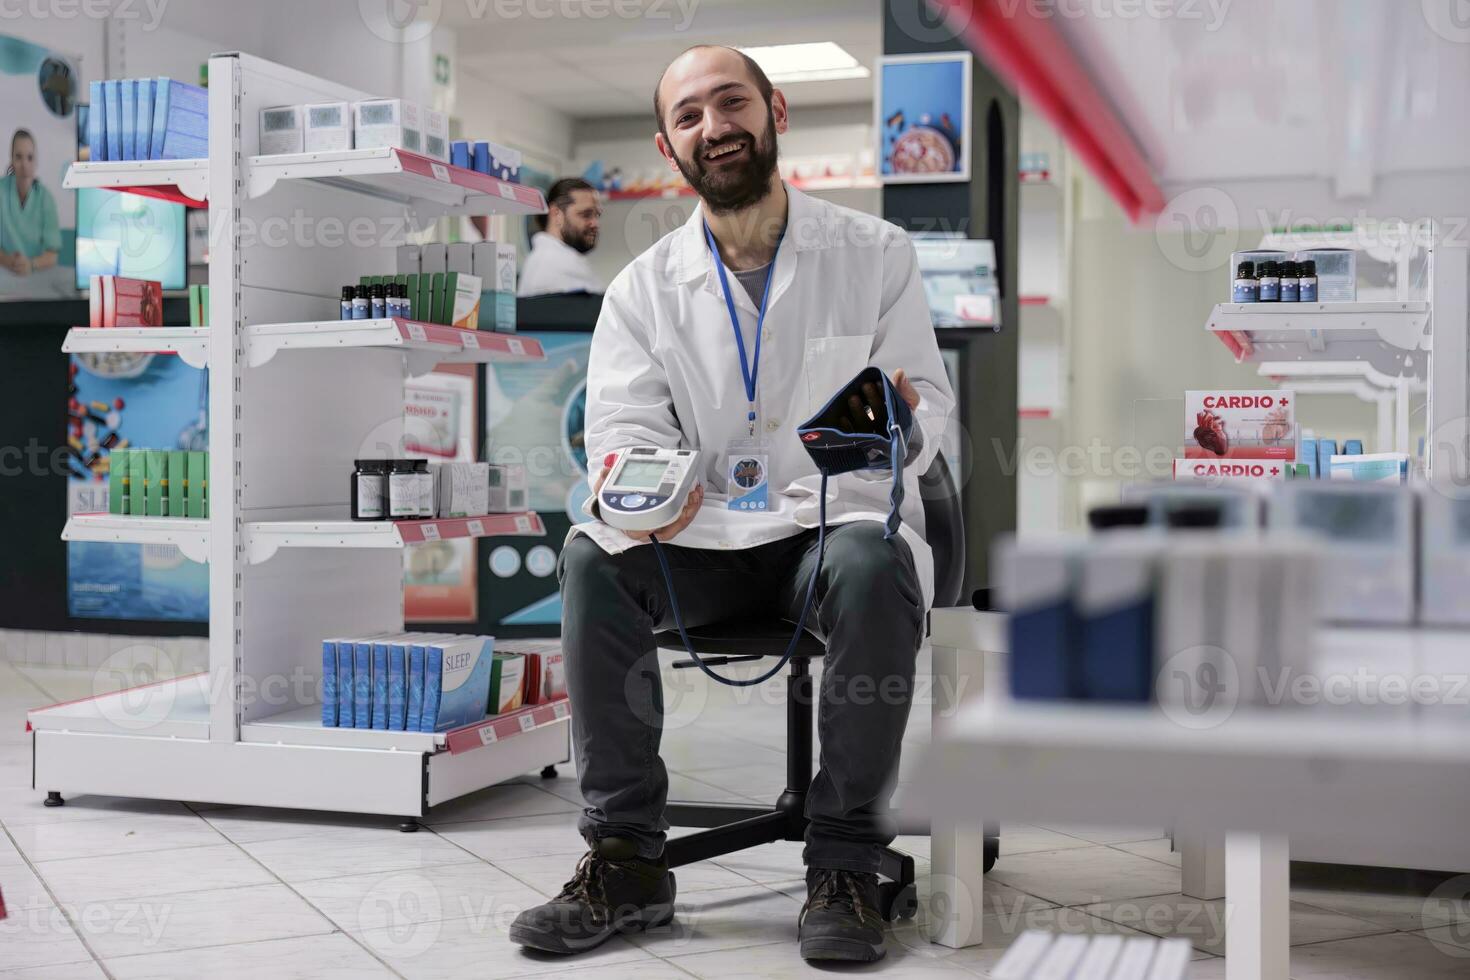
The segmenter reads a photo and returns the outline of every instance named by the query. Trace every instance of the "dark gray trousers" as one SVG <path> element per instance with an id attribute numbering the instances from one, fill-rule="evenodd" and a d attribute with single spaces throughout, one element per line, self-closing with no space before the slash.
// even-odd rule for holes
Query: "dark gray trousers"
<path id="1" fill-rule="evenodd" d="M 884 814 L 896 780 L 901 744 L 911 703 L 915 657 L 923 638 L 924 602 L 910 547 L 898 536 L 885 541 L 881 523 L 863 520 L 830 527 L 815 607 L 807 622 L 826 640 L 818 712 L 820 766 L 807 795 L 806 865 L 876 873 L 881 849 L 894 838 Z M 577 535 L 563 550 L 558 567 L 563 599 L 563 639 L 572 712 L 572 732 L 585 808 L 579 827 L 588 841 L 609 836 L 631 839 L 648 859 L 662 854 L 668 824 L 664 817 L 669 779 L 659 751 L 664 712 L 663 691 L 652 634 L 674 626 L 664 579 L 650 545 L 610 556 L 589 538 Z M 748 617 L 797 619 L 816 560 L 816 530 L 746 550 L 722 551 L 665 546 L 686 627 Z"/>

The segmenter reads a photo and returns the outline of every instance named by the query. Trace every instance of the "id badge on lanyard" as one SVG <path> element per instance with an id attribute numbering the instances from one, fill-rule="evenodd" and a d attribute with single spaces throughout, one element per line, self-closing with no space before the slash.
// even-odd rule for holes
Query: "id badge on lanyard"
<path id="1" fill-rule="evenodd" d="M 727 274 L 712 233 L 706 223 L 705 232 L 708 246 L 720 280 L 740 359 L 740 366 L 749 408 L 745 426 L 747 437 L 731 439 L 726 449 L 727 508 L 732 511 L 748 513 L 768 512 L 769 507 L 769 478 L 770 446 L 767 440 L 756 435 L 756 392 L 764 319 L 780 246 L 779 240 L 771 260 L 757 318 L 753 356 L 748 360 Z"/>
<path id="2" fill-rule="evenodd" d="M 766 512 L 769 507 L 769 471 L 770 449 L 768 441 L 762 438 L 735 438 L 728 443 L 726 452 L 727 470 L 727 508 L 732 511 L 747 512 Z"/>

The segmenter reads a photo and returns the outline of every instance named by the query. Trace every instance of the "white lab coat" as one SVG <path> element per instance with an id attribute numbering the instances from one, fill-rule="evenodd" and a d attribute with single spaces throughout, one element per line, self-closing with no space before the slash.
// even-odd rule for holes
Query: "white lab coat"
<path id="1" fill-rule="evenodd" d="M 588 372 L 585 437 L 592 480 L 607 453 L 636 444 L 701 449 L 705 502 L 691 525 L 672 540 L 678 546 L 741 550 L 817 527 L 820 474 L 794 431 L 861 370 L 873 364 L 891 376 L 903 367 L 922 398 L 915 419 L 925 434 L 916 459 L 906 467 L 902 533 L 912 550 L 928 608 L 934 593 L 932 553 L 923 539 L 923 510 L 917 479 L 937 455 L 954 400 L 935 337 L 913 247 L 905 231 L 878 218 L 810 197 L 788 186 L 788 224 L 773 271 L 759 368 L 757 402 L 759 434 L 770 440 L 770 511 L 759 515 L 726 509 L 727 442 L 747 435 L 747 401 L 730 320 L 703 231 L 703 209 L 628 265 L 609 286 L 592 340 Z M 884 520 L 888 512 L 889 472 L 848 473 L 829 480 L 828 525 L 861 519 Z M 575 525 L 568 536 L 585 533 L 611 554 L 637 544 L 617 530 L 594 521 Z M 758 310 L 732 273 L 729 277 L 748 352 L 752 352 Z"/>
<path id="2" fill-rule="evenodd" d="M 543 231 L 532 236 L 531 249 L 521 270 L 517 293 L 521 297 L 583 291 L 602 294 L 605 286 L 595 273 L 587 257 L 555 236 Z"/>

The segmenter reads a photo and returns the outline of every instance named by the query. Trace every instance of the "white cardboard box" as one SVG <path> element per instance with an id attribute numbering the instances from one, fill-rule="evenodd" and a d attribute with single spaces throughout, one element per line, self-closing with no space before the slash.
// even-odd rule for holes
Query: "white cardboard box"
<path id="1" fill-rule="evenodd" d="M 326 102 L 303 105 L 304 151 L 309 152 L 325 152 L 352 149 L 354 145 L 350 112 L 347 102 Z"/>
<path id="2" fill-rule="evenodd" d="M 303 107 L 298 105 L 263 108 L 260 112 L 260 154 L 276 154 L 299 153 L 305 151 L 304 134 Z"/>
<path id="3" fill-rule="evenodd" d="M 417 153 L 424 153 L 423 119 L 422 111 L 416 103 L 401 99 L 374 99 L 355 102 L 352 106 L 352 123 L 357 148 L 369 148 L 391 146 Z"/>

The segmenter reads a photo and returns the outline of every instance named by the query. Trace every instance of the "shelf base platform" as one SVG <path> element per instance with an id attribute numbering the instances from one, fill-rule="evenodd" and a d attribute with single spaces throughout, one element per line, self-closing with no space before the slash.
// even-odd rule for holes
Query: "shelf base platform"
<path id="1" fill-rule="evenodd" d="M 309 705 L 243 724 L 241 728 L 241 740 L 249 743 L 307 745 L 432 753 L 446 750 L 452 754 L 461 754 L 515 739 L 546 725 L 553 724 L 569 717 L 568 701 L 564 698 L 553 702 L 525 707 L 469 725 L 443 732 L 397 731 L 322 726 L 320 705 Z"/>
<path id="2" fill-rule="evenodd" d="M 430 807 L 569 759 L 570 719 L 558 719 L 484 752 L 434 753 L 155 737 L 39 729 L 34 732 L 34 789 L 39 793 L 83 794 L 386 815 L 423 820 Z"/>
<path id="3" fill-rule="evenodd" d="M 27 713 L 27 726 L 34 731 L 63 732 L 207 740 L 209 733 L 209 679 L 205 672 L 34 709 Z"/>

